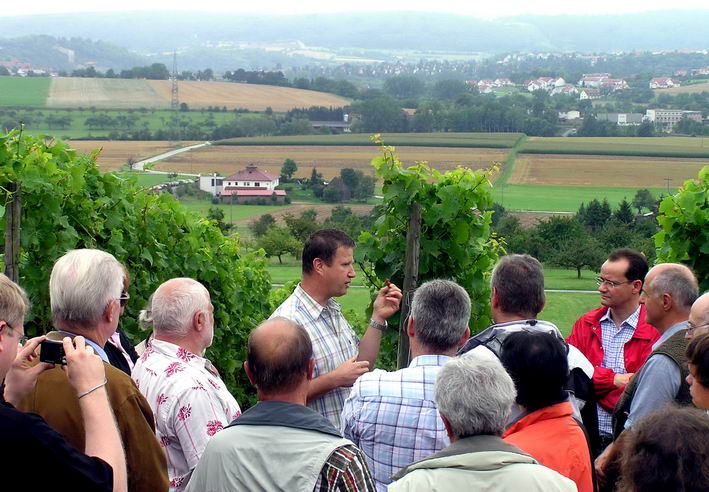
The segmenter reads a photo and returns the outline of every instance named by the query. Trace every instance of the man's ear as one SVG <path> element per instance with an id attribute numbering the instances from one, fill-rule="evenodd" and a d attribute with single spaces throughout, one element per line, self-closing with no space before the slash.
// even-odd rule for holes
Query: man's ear
<path id="1" fill-rule="evenodd" d="M 633 293 L 635 293 L 639 294 L 641 291 L 643 287 L 643 281 L 639 280 L 634 280 L 632 284 L 633 286 Z"/>
<path id="2" fill-rule="evenodd" d="M 313 260 L 312 267 L 313 265 L 312 272 L 314 273 L 319 274 L 322 272 L 324 265 L 325 267 L 325 262 L 320 258 L 314 258 Z"/>
<path id="3" fill-rule="evenodd" d="M 452 441 L 455 436 L 454 436 L 450 422 L 449 422 L 445 416 L 439 413 L 440 416 L 442 421 L 443 421 L 446 432 L 450 440 Z"/>
<path id="4" fill-rule="evenodd" d="M 192 326 L 196 331 L 200 332 L 204 329 L 205 325 L 205 319 L 206 319 L 204 311 L 197 311 L 193 314 L 192 321 Z"/>
<path id="5" fill-rule="evenodd" d="M 309 362 L 308 374 L 307 375 L 307 380 L 310 381 L 313 379 L 314 367 L 315 362 L 314 359 L 311 358 Z"/>
<path id="6" fill-rule="evenodd" d="M 244 369 L 248 379 L 251 384 L 255 386 L 254 378 L 253 377 L 248 361 L 244 361 Z"/>
<path id="7" fill-rule="evenodd" d="M 498 295 L 496 288 L 493 287 L 491 293 L 491 307 L 496 308 L 499 306 L 499 302 Z"/>
<path id="8" fill-rule="evenodd" d="M 117 300 L 111 300 L 106 306 L 104 310 L 103 315 L 104 321 L 110 323 L 113 321 L 113 317 L 119 315 L 113 313 L 114 307 L 117 303 L 119 307 L 120 310 L 120 305 Z"/>
<path id="9" fill-rule="evenodd" d="M 413 338 L 415 335 L 414 321 L 413 316 L 409 315 L 406 326 L 406 332 L 408 337 Z"/>
<path id="10" fill-rule="evenodd" d="M 467 342 L 470 337 L 470 329 L 468 328 L 467 327 L 461 339 L 458 344 L 457 348 L 459 349 Z"/>
<path id="11" fill-rule="evenodd" d="M 663 310 L 667 312 L 672 310 L 673 306 L 673 302 L 674 302 L 672 297 L 671 294 L 667 293 L 663 293 L 662 298 Z"/>

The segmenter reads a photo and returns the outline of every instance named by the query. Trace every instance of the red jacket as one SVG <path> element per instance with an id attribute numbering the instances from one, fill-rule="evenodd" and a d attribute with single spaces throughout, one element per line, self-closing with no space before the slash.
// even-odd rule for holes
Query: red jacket
<path id="1" fill-rule="evenodd" d="M 529 454 L 543 465 L 554 470 L 575 482 L 579 492 L 593 492 L 593 483 L 590 454 L 587 441 L 583 431 L 573 418 L 573 406 L 568 402 L 562 402 L 533 412 L 520 419 L 507 429 L 503 435 L 505 441 L 518 447 Z"/>
<path id="2" fill-rule="evenodd" d="M 624 387 L 615 387 L 613 380 L 616 373 L 612 370 L 601 366 L 604 355 L 601 337 L 600 319 L 607 313 L 608 307 L 602 307 L 591 311 L 582 316 L 574 325 L 570 336 L 566 339 L 568 343 L 578 348 L 588 359 L 594 367 L 593 382 L 598 403 L 608 411 L 612 412 L 618 399 L 623 391 Z M 652 351 L 652 345 L 659 339 L 660 335 L 654 327 L 645 322 L 646 312 L 644 304 L 641 304 L 637 327 L 629 341 L 624 345 L 624 362 L 626 371 L 630 373 L 636 373 L 641 367 Z"/>

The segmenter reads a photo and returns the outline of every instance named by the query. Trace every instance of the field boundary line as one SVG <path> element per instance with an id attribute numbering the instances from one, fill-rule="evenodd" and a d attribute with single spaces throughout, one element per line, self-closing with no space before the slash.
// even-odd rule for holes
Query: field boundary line
<path id="1" fill-rule="evenodd" d="M 511 174 L 515 164 L 517 155 L 520 151 L 527 139 L 527 135 L 521 135 L 510 150 L 507 156 L 505 165 L 503 170 L 498 178 L 495 183 L 495 185 L 506 185 L 509 178 Z"/>

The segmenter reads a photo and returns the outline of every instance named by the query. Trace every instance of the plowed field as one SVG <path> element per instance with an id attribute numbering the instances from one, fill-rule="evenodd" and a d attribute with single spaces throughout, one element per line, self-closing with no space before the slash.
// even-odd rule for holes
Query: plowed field
<path id="1" fill-rule="evenodd" d="M 97 164 L 102 171 L 110 171 L 120 169 L 131 156 L 135 162 L 170 150 L 174 148 L 172 142 L 160 141 L 70 141 L 71 147 L 82 153 L 89 153 L 96 149 L 102 149 L 97 159 Z M 182 142 L 179 146 L 186 146 L 194 143 L 186 142 Z"/>

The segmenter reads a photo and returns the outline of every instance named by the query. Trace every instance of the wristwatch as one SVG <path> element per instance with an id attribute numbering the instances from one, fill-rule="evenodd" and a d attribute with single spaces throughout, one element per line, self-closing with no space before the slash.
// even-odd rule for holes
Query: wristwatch
<path id="1" fill-rule="evenodd" d="M 386 330 L 387 326 L 388 326 L 386 321 L 382 324 L 381 324 L 377 322 L 372 319 L 370 319 L 369 323 L 368 327 L 369 326 L 380 331 L 382 331 Z"/>

